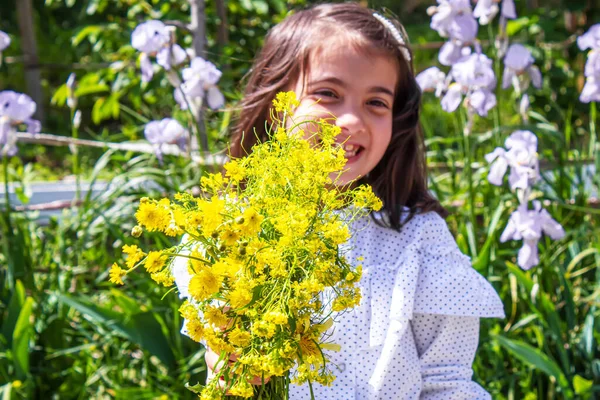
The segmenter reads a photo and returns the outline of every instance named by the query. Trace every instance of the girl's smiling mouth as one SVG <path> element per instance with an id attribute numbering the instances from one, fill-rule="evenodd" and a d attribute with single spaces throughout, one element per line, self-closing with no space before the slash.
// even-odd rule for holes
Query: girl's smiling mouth
<path id="1" fill-rule="evenodd" d="M 345 152 L 345 157 L 347 160 L 348 164 L 353 162 L 357 160 L 364 149 L 364 147 L 358 144 L 350 143 L 346 143 L 342 145 Z"/>

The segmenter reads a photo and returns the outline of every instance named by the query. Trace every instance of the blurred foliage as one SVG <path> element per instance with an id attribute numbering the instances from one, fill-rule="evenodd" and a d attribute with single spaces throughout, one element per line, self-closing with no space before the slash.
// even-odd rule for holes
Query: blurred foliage
<path id="1" fill-rule="evenodd" d="M 600 396 L 600 310 L 600 209 L 591 202 L 597 196 L 600 179 L 590 166 L 594 161 L 598 172 L 600 156 L 590 140 L 595 122 L 589 106 L 578 102 L 585 55 L 576 48 L 574 37 L 600 18 L 600 7 L 593 8 L 590 0 L 540 2 L 540 7 L 528 8 L 534 1 L 517 1 L 520 18 L 509 23 L 510 40 L 528 44 L 545 79 L 543 89 L 531 92 L 532 108 L 529 126 L 521 125 L 513 91 L 500 91 L 498 108 L 486 119 L 478 118 L 471 141 L 464 145 L 460 114 L 443 114 L 436 98 L 425 95 L 422 120 L 428 148 L 432 190 L 453 214 L 448 220 L 462 250 L 471 256 L 476 269 L 494 285 L 505 303 L 507 320 L 483 320 L 480 347 L 475 364 L 475 378 L 498 399 L 592 399 Z M 194 190 L 203 168 L 170 156 L 162 167 L 153 156 L 81 148 L 85 180 L 107 179 L 110 189 L 97 196 L 88 195 L 81 206 L 68 210 L 45 226 L 38 226 L 35 213 L 1 213 L 0 220 L 2 251 L 0 261 L 0 394 L 15 399 L 194 398 L 181 384 L 201 382 L 205 373 L 202 348 L 181 335 L 177 293 L 166 292 L 141 275 L 124 290 L 107 283 L 107 272 L 123 244 L 132 242 L 133 213 L 139 197 L 170 195 L 177 191 Z M 174 115 L 184 118 L 172 98 L 172 87 L 161 72 L 148 84 L 141 83 L 130 35 L 135 25 L 150 18 L 188 22 L 188 3 L 174 0 L 34 0 L 35 18 L 44 92 L 48 102 L 44 132 L 68 135 L 70 128 L 64 83 L 71 72 L 77 73 L 79 106 L 83 112 L 82 137 L 115 142 L 140 139 L 146 121 Z M 514 129 L 530 129 L 538 135 L 540 158 L 544 162 L 543 183 L 534 195 L 547 200 L 546 208 L 564 226 L 568 237 L 556 242 L 545 239 L 540 242 L 541 265 L 525 273 L 514 264 L 520 242 L 499 243 L 499 236 L 517 203 L 508 190 L 489 185 L 483 156 L 502 143 Z M 214 1 L 206 4 L 208 41 L 207 58 L 225 71 L 219 85 L 226 95 L 230 109 L 207 114 L 207 125 L 213 152 L 226 147 L 228 129 L 243 87 L 243 79 L 268 29 L 283 18 L 289 10 L 311 1 L 236 0 L 227 2 L 229 43 L 220 47 L 216 40 L 218 25 Z M 19 154 L 2 168 L 25 201 L 29 181 L 60 178 L 71 173 L 70 149 L 22 144 Z M 383 0 L 369 4 L 401 16 L 415 49 L 416 71 L 437 64 L 437 48 L 429 44 L 442 41 L 430 27 L 425 8 L 435 2 L 421 2 L 408 14 L 397 1 Z M 0 66 L 0 89 L 26 90 L 14 0 L 0 2 L 0 29 L 9 33 L 14 42 L 3 54 L 6 62 Z M 467 158 L 480 162 L 471 175 L 475 186 L 476 224 L 471 223 L 464 203 L 471 200 L 463 167 Z M 170 246 L 164 237 L 148 236 L 146 246 Z M 479 31 L 481 40 L 493 40 L 497 27 Z M 179 43 L 191 45 L 190 35 L 178 29 Z M 486 53 L 494 51 L 484 42 Z"/>

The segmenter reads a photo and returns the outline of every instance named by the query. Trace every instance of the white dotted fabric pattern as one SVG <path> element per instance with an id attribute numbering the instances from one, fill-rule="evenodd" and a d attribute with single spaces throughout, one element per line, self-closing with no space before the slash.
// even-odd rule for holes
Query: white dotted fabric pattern
<path id="1" fill-rule="evenodd" d="M 461 253 L 444 220 L 437 213 L 416 214 L 399 232 L 376 225 L 369 216 L 354 222 L 352 227 L 353 237 L 342 249 L 351 263 L 363 265 L 363 275 L 359 284 L 362 294 L 361 305 L 353 310 L 337 316 L 327 341 L 342 345 L 341 352 L 328 352 L 336 379 L 330 388 L 313 383 L 315 398 L 321 400 L 398 400 L 419 399 L 436 400 L 446 399 L 459 400 L 490 399 L 489 394 L 472 380 L 472 364 L 478 344 L 480 317 L 504 317 L 503 305 L 492 286 L 472 268 L 470 259 Z M 310 399 L 309 385 L 291 385 L 290 400 Z M 175 262 L 173 268 L 180 293 L 184 295 L 189 279 Z M 359 256 L 365 257 L 363 261 L 356 261 Z"/>

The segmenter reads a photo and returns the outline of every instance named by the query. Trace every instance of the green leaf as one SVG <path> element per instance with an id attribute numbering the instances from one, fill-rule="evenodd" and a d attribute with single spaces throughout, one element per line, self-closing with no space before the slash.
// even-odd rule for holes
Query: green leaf
<path id="1" fill-rule="evenodd" d="M 51 104 L 56 105 L 61 107 L 64 106 L 67 100 L 68 96 L 68 89 L 66 84 L 62 84 L 56 91 L 51 99 Z"/>
<path id="2" fill-rule="evenodd" d="M 33 304 L 33 298 L 28 297 L 23 305 L 12 336 L 12 351 L 16 369 L 17 377 L 20 379 L 26 379 L 29 374 L 29 344 L 33 331 L 33 325 L 31 319 Z"/>
<path id="3" fill-rule="evenodd" d="M 89 25 L 84 28 L 77 33 L 72 39 L 72 44 L 77 47 L 81 42 L 87 38 L 89 38 L 90 42 L 92 43 L 96 42 L 98 35 L 103 32 L 103 27 L 99 25 Z"/>
<path id="4" fill-rule="evenodd" d="M 510 37 L 514 35 L 524 28 L 534 24 L 540 19 L 536 16 L 530 17 L 532 18 L 527 17 L 523 17 L 508 21 L 506 29 L 506 34 Z"/>
<path id="5" fill-rule="evenodd" d="M 509 339 L 505 337 L 494 334 L 493 338 L 503 347 L 517 358 L 523 362 L 546 374 L 555 378 L 560 386 L 563 390 L 566 396 L 572 395 L 572 391 L 566 378 L 566 377 L 558 365 L 545 354 L 538 349 L 522 341 Z"/>
<path id="6" fill-rule="evenodd" d="M 200 383 L 198 383 L 194 385 L 190 385 L 190 384 L 188 381 L 185 385 L 186 388 L 194 393 L 199 394 L 201 393 L 205 385 L 203 385 Z"/>
<path id="7" fill-rule="evenodd" d="M 12 335 L 14 331 L 25 300 L 25 290 L 21 281 L 17 280 L 14 290 L 9 303 L 6 316 L 3 320 L 1 334 L 8 340 L 7 345 L 9 348 L 12 344 Z"/>
<path id="8" fill-rule="evenodd" d="M 576 394 L 581 395 L 586 393 L 590 393 L 593 385 L 593 381 L 585 379 L 579 375 L 575 375 L 574 379 L 573 380 L 573 386 Z"/>
<path id="9" fill-rule="evenodd" d="M 141 347 L 157 357 L 165 364 L 169 366 L 175 364 L 175 358 L 171 349 L 170 344 L 163 332 L 162 327 L 156 314 L 150 311 L 130 314 L 125 314 L 95 305 L 91 299 L 81 296 L 77 299 L 66 295 L 58 294 L 57 297 L 63 303 L 67 304 L 81 313 L 93 322 L 102 324 L 112 329 L 118 334 Z"/>

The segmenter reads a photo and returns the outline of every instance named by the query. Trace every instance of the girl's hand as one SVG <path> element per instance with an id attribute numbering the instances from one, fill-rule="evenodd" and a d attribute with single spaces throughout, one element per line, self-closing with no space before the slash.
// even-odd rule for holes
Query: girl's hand
<path id="1" fill-rule="evenodd" d="M 220 356 L 207 346 L 205 354 L 205 360 L 208 368 L 207 375 L 207 381 L 214 379 L 223 366 L 224 360 L 219 361 Z M 263 385 L 263 380 L 260 376 L 256 376 L 248 382 L 253 385 Z M 223 377 L 221 377 L 218 383 L 221 388 L 226 388 L 226 383 Z M 237 356 L 235 354 L 230 357 L 229 362 L 231 364 L 237 360 Z M 265 377 L 264 382 L 265 384 L 270 381 L 270 377 Z"/>

